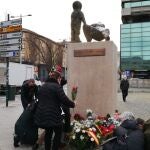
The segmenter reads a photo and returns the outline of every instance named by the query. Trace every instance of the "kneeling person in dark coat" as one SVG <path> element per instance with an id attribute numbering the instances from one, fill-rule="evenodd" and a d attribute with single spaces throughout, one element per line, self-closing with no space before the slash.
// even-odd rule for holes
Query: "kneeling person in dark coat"
<path id="1" fill-rule="evenodd" d="M 30 79 L 25 81 L 24 81 L 22 86 L 21 89 L 21 100 L 23 108 L 26 109 L 28 105 L 32 103 L 35 99 L 37 97 L 38 87 L 35 83 L 35 80 L 34 79 Z"/>
<path id="2" fill-rule="evenodd" d="M 115 133 L 116 138 L 115 138 L 111 140 L 102 147 L 104 147 L 103 150 L 144 150 L 144 136 L 142 126 L 143 119 L 139 119 L 135 120 L 133 114 L 130 112 L 123 112 L 125 113 L 121 114 L 121 118 L 122 122 L 120 126 L 116 128 Z"/>

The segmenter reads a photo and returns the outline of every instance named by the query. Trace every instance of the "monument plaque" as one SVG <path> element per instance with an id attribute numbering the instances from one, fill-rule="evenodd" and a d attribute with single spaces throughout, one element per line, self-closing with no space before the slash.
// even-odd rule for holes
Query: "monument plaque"
<path id="1" fill-rule="evenodd" d="M 86 49 L 78 50 L 74 50 L 74 57 L 82 57 L 95 56 L 105 56 L 105 48 L 101 48 L 103 49 Z"/>

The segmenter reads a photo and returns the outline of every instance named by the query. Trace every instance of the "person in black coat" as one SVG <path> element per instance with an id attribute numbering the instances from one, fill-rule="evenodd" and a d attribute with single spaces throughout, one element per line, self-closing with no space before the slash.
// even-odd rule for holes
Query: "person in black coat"
<path id="1" fill-rule="evenodd" d="M 30 80 L 25 80 L 23 83 L 22 87 L 21 88 L 21 100 L 23 108 L 26 109 L 28 105 L 32 103 L 35 99 L 37 97 L 38 87 L 35 83 L 35 80 L 33 79 L 28 79 Z"/>
<path id="2" fill-rule="evenodd" d="M 61 77 L 59 73 L 55 71 L 51 73 L 50 77 L 40 89 L 38 93 L 38 105 L 35 114 L 35 124 L 40 128 L 46 129 L 45 130 L 45 150 L 50 150 L 52 138 L 53 131 L 55 134 L 53 140 L 52 150 L 58 150 L 60 144 L 62 129 L 62 124 L 63 116 L 61 115 L 62 111 L 61 108 L 62 104 L 67 106 L 68 107 L 74 108 L 75 104 L 75 103 L 70 100 L 69 99 L 65 94 L 63 89 L 61 85 L 60 84 Z"/>
<path id="3" fill-rule="evenodd" d="M 129 80 L 128 82 L 127 77 L 123 77 L 123 79 L 122 79 L 120 84 L 120 88 L 122 92 L 122 97 L 124 102 L 126 102 L 126 98 L 128 94 L 129 84 Z"/>
<path id="4" fill-rule="evenodd" d="M 150 150 L 150 119 L 148 119 L 144 124 L 144 134 L 145 146 L 145 150 Z"/>
<path id="5" fill-rule="evenodd" d="M 136 120 L 126 120 L 120 125 L 124 128 L 127 129 L 128 133 L 127 142 L 128 150 L 144 150 L 144 134 L 141 128 L 139 128 L 139 127 Z"/>
<path id="6" fill-rule="evenodd" d="M 103 150 L 144 150 L 144 136 L 143 129 L 141 127 L 141 118 L 139 122 L 139 119 L 135 120 L 132 115 L 132 113 L 126 112 L 121 116 L 123 116 L 121 125 L 119 127 L 118 126 L 114 132 L 114 136 L 116 136 L 116 138 L 112 138 L 112 140 L 110 140 L 103 146 Z"/>

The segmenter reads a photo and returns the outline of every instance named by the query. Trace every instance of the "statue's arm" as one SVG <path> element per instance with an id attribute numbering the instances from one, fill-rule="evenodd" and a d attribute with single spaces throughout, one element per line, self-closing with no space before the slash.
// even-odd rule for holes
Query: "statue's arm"
<path id="1" fill-rule="evenodd" d="M 86 22 L 83 12 L 81 12 L 81 19 L 84 24 L 85 26 L 86 24 Z"/>

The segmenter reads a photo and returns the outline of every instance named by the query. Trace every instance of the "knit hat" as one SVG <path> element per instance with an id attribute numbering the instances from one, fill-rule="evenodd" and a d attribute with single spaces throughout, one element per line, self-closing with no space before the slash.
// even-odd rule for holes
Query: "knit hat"
<path id="1" fill-rule="evenodd" d="M 55 71 L 61 74 L 62 72 L 62 67 L 60 65 L 56 65 L 54 71 Z"/>
<path id="2" fill-rule="evenodd" d="M 52 67 L 51 72 L 50 70 L 49 76 L 52 77 L 55 75 L 53 74 L 58 74 L 60 77 L 62 73 L 62 67 L 59 65 L 54 66 L 56 67 Z"/>
<path id="3" fill-rule="evenodd" d="M 132 112 L 126 111 L 124 112 L 120 115 L 120 118 L 122 122 L 126 120 L 133 120 L 134 118 L 134 114 Z"/>

